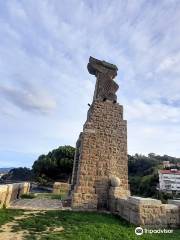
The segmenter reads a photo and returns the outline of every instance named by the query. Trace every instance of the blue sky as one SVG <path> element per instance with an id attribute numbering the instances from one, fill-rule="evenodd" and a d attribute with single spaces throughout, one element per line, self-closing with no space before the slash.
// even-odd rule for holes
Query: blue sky
<path id="1" fill-rule="evenodd" d="M 131 155 L 137 152 L 145 154 L 152 152 L 180 157 L 180 50 L 180 0 L 174 0 L 128 0 L 115 0 L 111 1 L 95 0 L 60 0 L 0 0 L 0 120 L 0 167 L 16 166 L 31 166 L 33 162 L 40 154 L 45 153 L 61 145 L 74 145 L 85 121 L 88 108 L 87 104 L 91 103 L 96 79 L 88 73 L 87 68 L 88 59 L 90 55 L 100 59 L 108 61 L 117 65 L 119 69 L 116 80 L 120 86 L 118 93 L 118 102 L 124 105 L 124 116 L 128 123 L 128 151 Z"/>

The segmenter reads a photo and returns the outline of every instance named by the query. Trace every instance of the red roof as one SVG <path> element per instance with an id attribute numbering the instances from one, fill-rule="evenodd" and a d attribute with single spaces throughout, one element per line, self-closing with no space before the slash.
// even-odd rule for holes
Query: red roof
<path id="1" fill-rule="evenodd" d="M 180 170 L 160 170 L 158 171 L 162 174 L 180 174 Z"/>

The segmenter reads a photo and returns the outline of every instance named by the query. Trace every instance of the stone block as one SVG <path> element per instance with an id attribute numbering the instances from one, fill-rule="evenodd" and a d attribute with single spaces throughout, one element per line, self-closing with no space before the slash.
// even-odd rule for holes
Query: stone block
<path id="1" fill-rule="evenodd" d="M 144 198 L 136 196 L 130 196 L 128 199 L 128 201 L 134 204 L 143 205 L 158 205 L 162 204 L 160 200 L 149 198 Z"/>
<path id="2" fill-rule="evenodd" d="M 70 184 L 69 183 L 59 182 L 55 182 L 53 185 L 53 193 L 55 194 L 59 194 L 67 192 L 70 190 Z"/>
<path id="3" fill-rule="evenodd" d="M 23 194 L 27 194 L 29 191 L 30 187 L 30 183 L 26 182 L 22 183 L 18 183 L 2 185 L 0 187 L 0 207 L 4 206 L 8 207 L 10 204 L 10 203 L 19 198 Z"/>
<path id="4" fill-rule="evenodd" d="M 0 208 L 2 208 L 5 204 L 7 194 L 8 186 L 6 185 L 0 185 Z"/>

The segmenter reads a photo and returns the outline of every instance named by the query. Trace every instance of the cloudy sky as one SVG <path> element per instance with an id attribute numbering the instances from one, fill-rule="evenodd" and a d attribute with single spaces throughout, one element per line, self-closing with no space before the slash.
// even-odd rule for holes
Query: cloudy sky
<path id="1" fill-rule="evenodd" d="M 120 86 L 118 93 L 118 102 L 124 105 L 124 115 L 128 122 L 128 150 L 129 154 L 140 153 L 146 154 L 152 152 L 159 154 L 165 154 L 180 157 L 180 27 L 180 0 L 172 0 L 93 0 L 0 0 L 0 149 L 0 167 L 16 166 L 31 166 L 39 154 L 45 153 L 61 145 L 74 145 L 85 121 L 88 108 L 87 104 L 91 103 L 96 79 L 88 73 L 87 68 L 88 59 L 90 55 L 100 59 L 108 61 L 117 65 L 119 69 L 116 80 Z"/>

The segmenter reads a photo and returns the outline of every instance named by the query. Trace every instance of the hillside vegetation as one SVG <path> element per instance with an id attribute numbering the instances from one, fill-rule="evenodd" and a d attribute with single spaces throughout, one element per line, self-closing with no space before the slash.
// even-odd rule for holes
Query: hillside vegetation
<path id="1" fill-rule="evenodd" d="M 61 181 L 70 181 L 71 176 L 72 172 L 75 149 L 71 146 L 60 146 L 60 147 L 51 151 L 46 155 L 41 155 L 34 163 L 31 170 L 24 168 L 12 169 L 7 175 L 3 177 L 4 179 L 25 180 L 33 180 L 37 181 L 42 184 L 47 184 L 48 182 Z M 180 162 L 180 158 L 177 158 L 165 155 L 162 156 L 151 153 L 146 156 L 139 154 L 132 155 L 128 155 L 128 161 L 129 181 L 132 194 L 141 196 L 161 198 L 158 193 L 156 189 L 158 182 L 158 169 L 162 169 L 162 161 L 169 161 L 175 163 Z M 166 197 L 169 198 L 169 196 Z"/>
<path id="2" fill-rule="evenodd" d="M 170 198 L 172 197 L 168 194 L 159 193 L 156 189 L 157 185 L 159 181 L 158 173 L 158 169 L 162 169 L 162 162 L 165 161 L 169 161 L 173 163 L 177 163 L 180 162 L 180 158 L 177 158 L 165 155 L 163 156 L 153 154 L 155 153 L 151 153 L 146 156 L 138 154 L 133 155 L 135 156 L 128 155 L 128 160 L 129 180 L 131 192 L 133 195 L 137 195 L 147 197 L 153 197 L 163 199 Z"/>

